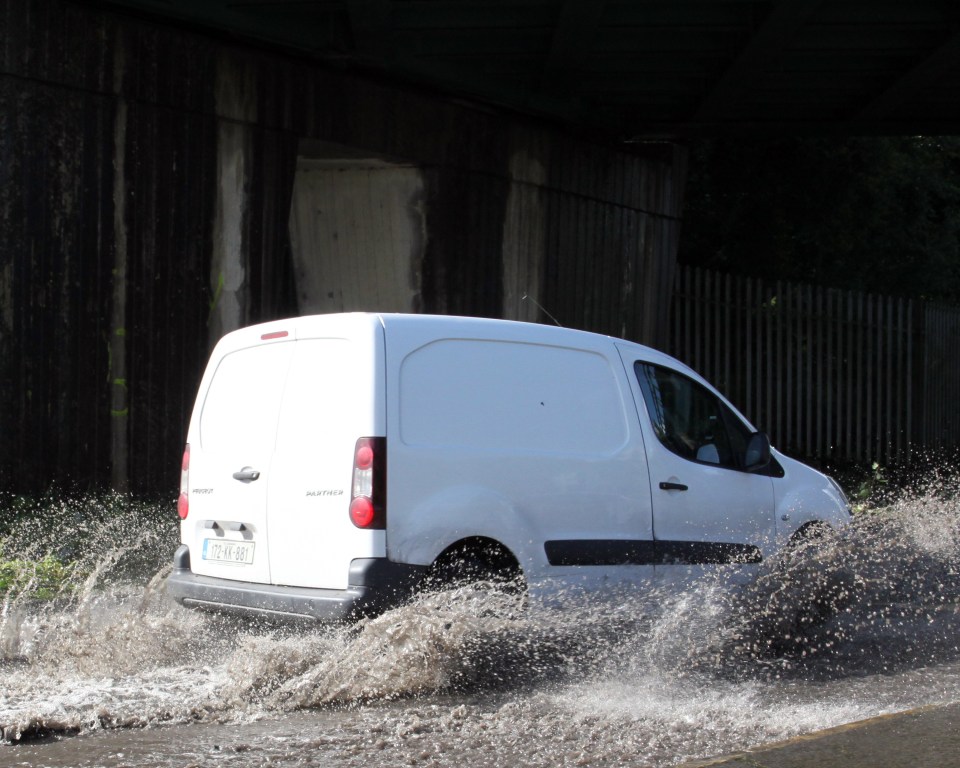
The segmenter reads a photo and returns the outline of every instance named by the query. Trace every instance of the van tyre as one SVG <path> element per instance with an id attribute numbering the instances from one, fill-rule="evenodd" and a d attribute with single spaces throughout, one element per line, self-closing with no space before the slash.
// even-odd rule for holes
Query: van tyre
<path id="1" fill-rule="evenodd" d="M 427 581 L 428 587 L 438 590 L 477 585 L 487 585 L 499 591 L 519 594 L 525 591 L 525 584 L 519 564 L 510 552 L 496 542 L 479 540 L 460 544 L 446 550 L 435 562 L 431 568 Z"/>
<path id="2" fill-rule="evenodd" d="M 773 657 L 814 656 L 829 647 L 832 636 L 831 621 L 855 600 L 861 586 L 861 580 L 843 557 L 839 557 L 831 528 L 821 523 L 813 523 L 797 532 L 778 558 L 775 568 L 758 579 L 753 588 L 752 610 L 756 616 L 750 623 L 753 646 L 760 656 Z"/>

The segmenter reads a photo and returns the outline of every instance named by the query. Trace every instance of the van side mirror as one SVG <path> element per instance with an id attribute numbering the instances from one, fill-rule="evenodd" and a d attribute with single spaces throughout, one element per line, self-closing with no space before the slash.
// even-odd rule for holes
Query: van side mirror
<path id="1" fill-rule="evenodd" d="M 765 433 L 757 432 L 752 435 L 748 441 L 744 456 L 744 470 L 752 472 L 761 470 L 770 464 L 772 458 L 771 453 L 771 447 L 769 439 Z"/>

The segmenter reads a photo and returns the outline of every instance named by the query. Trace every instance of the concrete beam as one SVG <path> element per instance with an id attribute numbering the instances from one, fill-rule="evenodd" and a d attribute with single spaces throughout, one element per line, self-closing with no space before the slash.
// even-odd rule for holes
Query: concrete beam
<path id="1" fill-rule="evenodd" d="M 697 124 L 709 120 L 724 112 L 738 94 L 744 91 L 765 72 L 778 57 L 782 56 L 791 39 L 817 7 L 822 4 L 822 0 L 779 0 L 744 47 L 701 102 L 693 119 Z"/>

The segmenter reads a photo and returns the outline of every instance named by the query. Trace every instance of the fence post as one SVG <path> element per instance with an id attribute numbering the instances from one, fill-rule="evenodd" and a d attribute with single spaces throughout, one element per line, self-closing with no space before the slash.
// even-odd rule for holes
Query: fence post
<path id="1" fill-rule="evenodd" d="M 908 398 L 911 410 L 907 418 L 907 427 L 910 445 L 908 452 L 911 457 L 915 457 L 918 447 L 926 445 L 927 429 L 925 407 L 925 377 L 923 373 L 926 369 L 926 303 L 918 300 L 912 303 L 910 338 L 910 349 L 908 355 L 910 370 L 907 380 L 910 391 Z"/>

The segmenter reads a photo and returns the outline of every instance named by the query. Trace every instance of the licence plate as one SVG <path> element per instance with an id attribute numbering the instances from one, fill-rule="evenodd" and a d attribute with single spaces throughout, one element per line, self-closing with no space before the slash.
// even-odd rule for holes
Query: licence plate
<path id="1" fill-rule="evenodd" d="M 202 555 L 203 560 L 235 565 L 249 565 L 253 563 L 255 542 L 242 542 L 205 539 L 203 544 Z"/>

